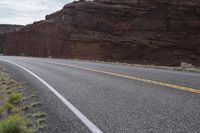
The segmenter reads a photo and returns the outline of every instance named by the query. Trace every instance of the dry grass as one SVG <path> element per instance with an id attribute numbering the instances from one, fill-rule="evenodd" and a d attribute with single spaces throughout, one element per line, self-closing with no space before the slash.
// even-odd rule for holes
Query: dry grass
<path id="1" fill-rule="evenodd" d="M 42 103 L 38 101 L 34 101 L 34 99 L 37 95 L 37 93 L 33 92 L 30 96 L 26 97 L 23 96 L 23 91 L 24 90 L 20 89 L 23 84 L 25 84 L 25 82 L 19 83 L 14 80 L 13 80 L 12 76 L 5 72 L 1 66 L 0 67 L 0 120 L 1 118 L 0 125 L 0 133 L 24 133 L 39 132 L 43 131 L 46 126 L 45 123 L 46 114 L 42 112 L 39 112 L 34 113 L 34 110 L 38 111 L 38 107 L 42 106 Z M 29 111 L 33 113 L 29 115 L 31 117 L 27 117 L 27 113 L 29 114 Z"/>

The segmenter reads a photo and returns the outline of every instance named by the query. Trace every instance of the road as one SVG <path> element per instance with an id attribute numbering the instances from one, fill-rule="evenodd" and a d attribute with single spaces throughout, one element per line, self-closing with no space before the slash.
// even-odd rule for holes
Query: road
<path id="1" fill-rule="evenodd" d="M 4 66 L 13 73 L 25 79 L 40 92 L 47 105 L 46 106 L 52 117 L 62 124 L 57 124 L 58 128 L 62 128 L 61 132 L 95 132 L 118 133 L 163 133 L 167 132 L 174 133 L 200 133 L 200 74 L 187 72 L 181 72 L 177 71 L 147 68 L 132 67 L 110 64 L 97 63 L 93 62 L 58 59 L 52 59 L 25 57 L 14 57 L 2 56 L 0 59 L 0 64 Z"/>

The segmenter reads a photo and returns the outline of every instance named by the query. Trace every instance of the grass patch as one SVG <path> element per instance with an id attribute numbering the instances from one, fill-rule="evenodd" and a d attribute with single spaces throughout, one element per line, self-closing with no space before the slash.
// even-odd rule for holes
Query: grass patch
<path id="1" fill-rule="evenodd" d="M 31 107 L 35 107 L 40 106 L 43 104 L 40 102 L 35 102 L 31 104 Z"/>
<path id="2" fill-rule="evenodd" d="M 5 107 L 0 106 L 0 115 L 2 115 L 5 109 L 3 108 Z"/>
<path id="3" fill-rule="evenodd" d="M 31 132 L 28 128 L 27 130 L 27 125 L 26 120 L 22 117 L 18 115 L 13 115 L 11 116 L 10 116 L 6 118 L 0 122 L 0 133 L 31 133 Z"/>
<path id="4" fill-rule="evenodd" d="M 40 124 L 38 127 L 37 131 L 42 130 L 47 127 L 46 126 L 45 124 Z"/>
<path id="5" fill-rule="evenodd" d="M 33 92 L 30 96 L 26 97 L 25 97 L 21 100 L 28 100 L 29 99 L 37 96 L 37 93 Z"/>
<path id="6" fill-rule="evenodd" d="M 37 124 L 40 125 L 44 123 L 45 123 L 45 119 L 44 118 L 41 118 L 37 119 Z"/>
<path id="7" fill-rule="evenodd" d="M 44 126 L 45 127 L 46 127 L 45 122 L 45 118 L 46 114 L 42 113 L 36 113 L 32 114 L 29 118 L 25 116 L 29 113 L 36 110 L 33 108 L 37 108 L 43 104 L 39 102 L 33 102 L 33 99 L 30 99 L 37 96 L 37 92 L 33 92 L 29 97 L 24 97 L 23 94 L 23 90 L 20 85 L 24 83 L 19 83 L 12 79 L 12 77 L 1 69 L 1 65 L 0 67 L 0 119 L 1 117 L 0 124 L 0 133 L 32 133 L 33 129 L 39 133 L 41 129 L 43 133 Z M 29 112 L 28 113 L 29 109 L 30 109 L 34 109 Z"/>
<path id="8" fill-rule="evenodd" d="M 46 116 L 46 113 L 38 112 L 39 113 L 35 113 L 34 116 L 34 117 L 38 118 L 42 118 Z"/>
<path id="9" fill-rule="evenodd" d="M 7 95 L 8 94 L 10 94 L 14 91 L 12 90 L 6 90 Z"/>
<path id="10" fill-rule="evenodd" d="M 12 93 L 9 97 L 7 102 L 12 103 L 10 104 L 18 103 L 22 98 L 23 97 L 21 93 L 13 92 L 15 93 Z"/>
<path id="11" fill-rule="evenodd" d="M 15 81 L 9 78 L 5 83 L 7 83 L 5 84 L 9 86 L 16 83 L 15 82 Z"/>
<path id="12" fill-rule="evenodd" d="M 32 107 L 30 105 L 26 105 L 22 108 L 23 111 L 27 111 Z"/>
<path id="13" fill-rule="evenodd" d="M 8 113 L 12 113 L 10 112 L 12 111 L 14 107 L 11 103 L 7 102 L 4 104 L 4 106 Z"/>

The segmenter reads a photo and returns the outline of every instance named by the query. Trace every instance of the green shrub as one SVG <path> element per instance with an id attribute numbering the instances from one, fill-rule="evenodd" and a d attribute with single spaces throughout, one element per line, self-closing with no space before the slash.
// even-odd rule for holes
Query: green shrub
<path id="1" fill-rule="evenodd" d="M 4 104 L 5 109 L 9 112 L 11 112 L 13 108 L 14 108 L 12 104 L 7 102 L 7 103 Z"/>
<path id="2" fill-rule="evenodd" d="M 1 116 L 4 111 L 4 107 L 0 106 L 0 114 Z"/>
<path id="3" fill-rule="evenodd" d="M 26 120 L 25 119 L 18 115 L 14 115 L 10 116 L 0 122 L 0 133 L 30 133 L 30 132 L 27 128 Z"/>
<path id="4" fill-rule="evenodd" d="M 22 94 L 20 93 L 14 92 L 16 93 L 13 93 L 9 96 L 8 101 L 8 102 L 14 104 L 12 103 L 19 102 L 22 98 Z"/>

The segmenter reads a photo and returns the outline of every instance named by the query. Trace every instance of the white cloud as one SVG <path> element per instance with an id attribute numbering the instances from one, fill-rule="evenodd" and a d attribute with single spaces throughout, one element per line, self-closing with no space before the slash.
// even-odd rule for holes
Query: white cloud
<path id="1" fill-rule="evenodd" d="M 47 14 L 50 14 L 56 11 L 61 9 L 65 4 L 74 1 L 72 0 L 0 0 L 0 23 L 3 24 L 21 24 L 25 25 L 26 24 L 33 23 L 34 21 L 38 21 L 44 19 Z"/>

